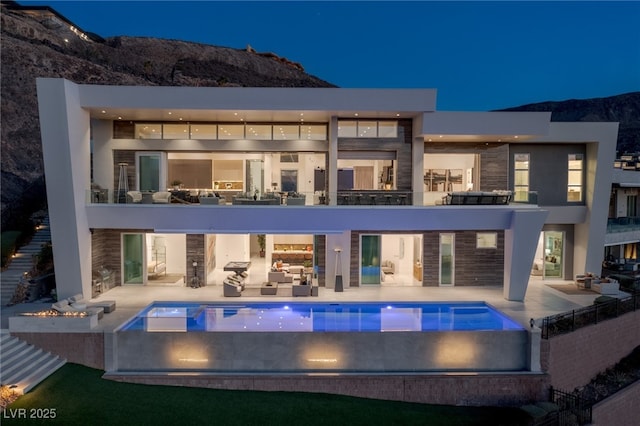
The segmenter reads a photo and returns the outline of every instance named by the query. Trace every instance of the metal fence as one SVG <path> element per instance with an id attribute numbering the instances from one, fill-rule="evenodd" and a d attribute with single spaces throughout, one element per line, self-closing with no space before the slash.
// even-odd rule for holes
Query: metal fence
<path id="1" fill-rule="evenodd" d="M 577 425 L 586 425 L 592 423 L 592 403 L 576 395 L 550 387 L 550 401 L 558 406 L 557 416 L 557 420 L 556 424 L 560 426 Z"/>
<path id="2" fill-rule="evenodd" d="M 629 297 L 621 299 L 616 298 L 612 300 L 569 312 L 547 317 L 542 320 L 542 338 L 545 339 L 559 335 L 569 333 L 583 327 L 591 325 L 629 313 L 640 309 L 640 294 L 636 292 Z"/>

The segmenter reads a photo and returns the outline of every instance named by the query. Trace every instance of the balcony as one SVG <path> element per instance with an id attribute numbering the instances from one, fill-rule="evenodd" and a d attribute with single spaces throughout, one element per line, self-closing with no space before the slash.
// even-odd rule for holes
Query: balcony
<path id="1" fill-rule="evenodd" d="M 618 218 L 609 218 L 607 224 L 607 233 L 636 232 L 640 230 L 640 217 L 620 217 Z"/>
<path id="2" fill-rule="evenodd" d="M 242 191 L 227 192 L 210 190 L 175 190 L 155 192 L 128 191 L 117 194 L 105 189 L 94 189 L 86 192 L 86 205 L 103 204 L 132 205 L 152 205 L 219 206 L 241 205 L 246 206 L 324 206 L 328 205 L 349 206 L 414 206 L 414 192 L 409 190 L 352 190 L 329 193 L 320 191 L 304 193 L 300 192 L 271 192 L 250 194 Z M 416 206 L 463 205 L 475 206 L 482 205 L 507 205 L 511 204 L 528 205 L 537 205 L 537 192 L 531 192 L 515 199 L 510 191 L 474 192 L 473 191 L 438 193 L 435 202 L 429 201 Z M 429 199 L 433 200 L 433 192 L 429 192 Z"/>

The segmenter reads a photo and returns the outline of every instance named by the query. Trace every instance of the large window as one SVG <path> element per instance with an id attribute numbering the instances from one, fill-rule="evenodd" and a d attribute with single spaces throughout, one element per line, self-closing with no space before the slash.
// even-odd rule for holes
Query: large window
<path id="1" fill-rule="evenodd" d="M 384 121 L 362 120 L 339 120 L 338 125 L 338 137 L 351 138 L 396 138 L 398 134 L 398 125 L 397 121 Z"/>
<path id="2" fill-rule="evenodd" d="M 519 154 L 515 154 L 514 159 L 514 201 L 519 202 L 528 202 L 529 198 L 529 153 L 521 153 Z"/>
<path id="3" fill-rule="evenodd" d="M 322 123 L 314 124 L 298 124 L 244 123 L 240 124 L 232 123 L 189 123 L 175 122 L 159 123 L 131 122 L 113 121 L 115 139 L 184 139 L 207 140 L 229 140 L 240 139 L 263 140 L 318 140 L 322 141 L 327 139 L 327 125 Z M 397 132 L 397 124 L 369 122 L 379 127 L 380 137 L 394 137 Z M 354 138 L 357 130 L 357 125 L 354 129 Z M 363 126 L 363 131 L 367 129 Z"/>
<path id="4" fill-rule="evenodd" d="M 497 232 L 478 232 L 476 236 L 476 248 L 483 249 L 497 249 Z"/>
<path id="5" fill-rule="evenodd" d="M 579 202 L 583 201 L 583 183 L 583 154 L 569 154 L 568 159 L 568 175 L 567 202 Z"/>

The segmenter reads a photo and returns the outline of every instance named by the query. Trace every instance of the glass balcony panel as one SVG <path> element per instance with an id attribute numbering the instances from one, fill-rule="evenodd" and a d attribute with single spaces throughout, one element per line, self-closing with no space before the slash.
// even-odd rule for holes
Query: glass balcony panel
<path id="1" fill-rule="evenodd" d="M 189 139 L 189 124 L 163 124 L 163 139 Z"/>
<path id="2" fill-rule="evenodd" d="M 244 138 L 252 140 L 272 140 L 272 125 L 265 125 L 247 124 L 245 130 L 246 136 Z"/>
<path id="3" fill-rule="evenodd" d="M 217 125 L 207 124 L 193 124 L 190 126 L 191 134 L 191 139 L 212 140 L 217 139 Z"/>
<path id="4" fill-rule="evenodd" d="M 245 125 L 224 124 L 226 125 L 218 125 L 218 139 L 224 140 L 244 139 L 244 135 Z"/>
<path id="5" fill-rule="evenodd" d="M 135 138 L 140 139 L 162 139 L 162 124 L 153 124 L 137 123 L 135 126 Z"/>

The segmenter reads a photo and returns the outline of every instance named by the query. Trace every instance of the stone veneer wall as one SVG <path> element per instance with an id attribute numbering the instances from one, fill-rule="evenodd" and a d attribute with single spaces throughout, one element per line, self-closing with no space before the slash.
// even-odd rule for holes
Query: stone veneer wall
<path id="1" fill-rule="evenodd" d="M 318 269 L 318 286 L 322 287 L 326 287 L 326 235 L 316 235 L 315 238 L 315 245 L 314 250 L 317 256 L 318 265 L 322 265 Z"/>
<path id="2" fill-rule="evenodd" d="M 217 389 L 304 392 L 338 394 L 358 397 L 421 403 L 452 405 L 493 406 L 503 405 L 516 406 L 535 401 L 546 400 L 548 392 L 548 379 L 545 375 L 533 374 L 515 374 L 443 375 L 356 375 L 325 377 L 320 376 L 280 375 L 276 376 L 262 375 L 249 376 L 201 375 L 184 375 L 158 376 L 141 374 L 137 375 L 120 375 L 116 373 L 108 373 L 104 378 L 122 382 L 158 385 L 173 385 Z"/>
<path id="3" fill-rule="evenodd" d="M 153 230 L 129 230 L 105 229 L 93 229 L 91 235 L 91 243 L 92 271 L 99 271 L 103 266 L 112 271 L 113 271 L 113 286 L 121 286 L 121 235 L 124 233 L 142 233 L 153 232 Z"/>
<path id="4" fill-rule="evenodd" d="M 412 120 L 403 119 L 398 121 L 398 134 L 397 138 L 375 138 L 371 139 L 365 138 L 338 138 L 338 151 L 395 151 L 397 163 L 394 172 L 396 175 L 396 188 L 399 190 L 412 190 Z M 359 120 L 366 120 L 366 118 L 359 118 Z"/>
<path id="5" fill-rule="evenodd" d="M 16 337 L 39 348 L 64 358 L 69 362 L 75 363 L 98 369 L 105 370 L 104 358 L 104 336 L 102 332 L 86 333 L 36 333 L 16 332 L 11 334 Z"/>
<path id="6" fill-rule="evenodd" d="M 119 179 L 120 168 L 119 167 L 119 163 L 125 163 L 129 164 L 126 168 L 127 172 L 127 179 L 129 190 L 134 190 L 137 186 L 135 181 L 136 175 L 135 150 L 114 150 L 113 155 L 114 164 L 113 167 L 114 172 L 113 173 L 114 203 L 117 199 L 117 194 Z"/>
<path id="7" fill-rule="evenodd" d="M 191 263 L 195 260 L 198 264 L 197 270 L 201 285 L 206 285 L 205 274 L 205 238 L 204 234 L 186 234 L 186 257 L 185 261 L 187 266 L 186 269 L 186 285 L 190 285 L 192 279 L 194 275 L 194 269 Z"/>
<path id="8" fill-rule="evenodd" d="M 620 360 L 631 353 L 640 343 L 640 311 L 635 311 L 613 319 L 579 329 L 573 332 L 551 338 L 541 342 L 541 368 L 551 376 L 551 385 L 561 390 L 570 391 L 577 387 L 586 385 L 594 377 L 599 373 L 616 364 Z"/>
<path id="9" fill-rule="evenodd" d="M 488 231 L 489 232 L 497 232 L 498 238 L 497 249 L 480 249 L 476 248 L 477 231 L 450 231 L 455 233 L 455 259 L 454 282 L 456 286 L 462 286 L 503 285 L 504 275 L 504 230 Z M 439 231 L 428 231 L 423 238 L 423 251 L 424 255 L 423 268 L 423 286 L 439 286 L 439 280 Z"/>
<path id="10" fill-rule="evenodd" d="M 480 182 L 480 188 L 476 189 L 483 191 L 502 190 L 509 189 L 508 173 L 509 171 L 509 145 L 502 143 L 474 143 L 462 142 L 448 143 L 426 142 L 424 150 L 425 154 L 479 154 Z"/>

